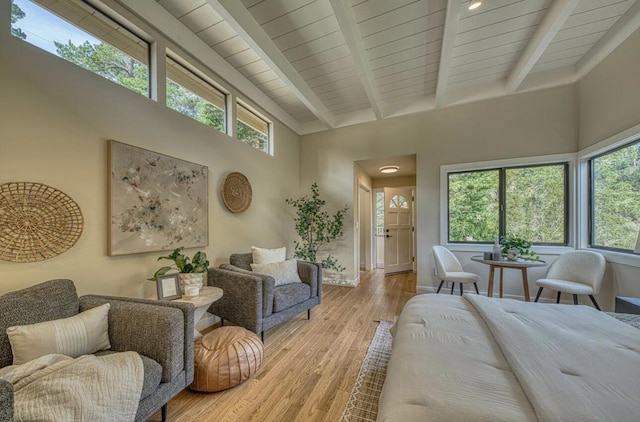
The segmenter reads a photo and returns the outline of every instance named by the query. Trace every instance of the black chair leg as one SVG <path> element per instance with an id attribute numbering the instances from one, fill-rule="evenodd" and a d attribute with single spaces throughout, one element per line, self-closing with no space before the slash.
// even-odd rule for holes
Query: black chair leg
<path id="1" fill-rule="evenodd" d="M 162 422 L 166 422 L 167 418 L 167 416 L 168 402 L 161 407 L 161 418 Z"/>
<path id="2" fill-rule="evenodd" d="M 589 297 L 591 300 L 594 306 L 597 310 L 601 311 L 601 310 L 593 295 L 589 295 Z"/>
<path id="3" fill-rule="evenodd" d="M 463 293 L 463 283 L 459 283 L 460 287 L 460 294 L 462 297 Z"/>
<path id="4" fill-rule="evenodd" d="M 224 319 L 221 318 L 220 322 L 221 326 L 224 326 Z"/>
<path id="5" fill-rule="evenodd" d="M 559 290 L 557 293 L 557 299 L 556 303 L 560 303 L 561 293 Z"/>
<path id="6" fill-rule="evenodd" d="M 474 286 L 477 294 L 479 294 L 479 292 L 478 288 L 477 283 L 474 282 Z"/>
<path id="7" fill-rule="evenodd" d="M 441 280 L 441 281 L 438 288 L 436 293 L 439 293 L 444 283 L 444 280 Z"/>
<path id="8" fill-rule="evenodd" d="M 264 344 L 264 332 L 263 330 L 260 334 L 261 336 L 261 340 Z"/>
<path id="9" fill-rule="evenodd" d="M 573 297 L 574 305 L 578 305 L 578 298 L 577 294 L 573 294 Z"/>
<path id="10" fill-rule="evenodd" d="M 453 294 L 453 290 L 454 290 L 455 283 L 452 282 L 451 292 L 451 296 Z"/>
<path id="11" fill-rule="evenodd" d="M 308 312 L 308 320 L 312 319 L 311 318 L 311 309 L 308 309 L 307 314 Z"/>
<path id="12" fill-rule="evenodd" d="M 538 302 L 539 299 L 543 290 L 543 287 L 540 287 L 535 298 L 534 302 Z"/>

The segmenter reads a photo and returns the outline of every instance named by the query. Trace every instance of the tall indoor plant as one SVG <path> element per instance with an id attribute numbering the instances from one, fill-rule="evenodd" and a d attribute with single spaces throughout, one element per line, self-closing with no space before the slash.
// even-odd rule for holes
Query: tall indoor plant
<path id="1" fill-rule="evenodd" d="M 323 207 L 327 204 L 325 200 L 321 199 L 317 183 L 313 183 L 311 187 L 311 196 L 306 195 L 298 199 L 286 199 L 286 203 L 294 207 L 296 214 L 294 219 L 296 232 L 302 240 L 295 242 L 295 257 L 317 263 L 317 253 L 321 247 L 343 236 L 343 223 L 348 207 L 339 210 L 331 216 Z M 344 271 L 345 267 L 339 265 L 337 259 L 330 254 L 320 262 L 322 267 L 340 272 Z"/>
<path id="2" fill-rule="evenodd" d="M 173 261 L 174 265 L 160 267 L 149 280 L 156 280 L 158 276 L 161 276 L 172 270 L 177 270 L 180 275 L 180 283 L 184 293 L 184 286 L 196 286 L 199 290 L 203 284 L 204 275 L 207 271 L 210 263 L 207 259 L 206 253 L 199 251 L 194 254 L 192 259 L 182 253 L 184 247 L 178 247 L 170 254 L 166 256 L 161 256 L 156 260 L 168 260 Z"/>

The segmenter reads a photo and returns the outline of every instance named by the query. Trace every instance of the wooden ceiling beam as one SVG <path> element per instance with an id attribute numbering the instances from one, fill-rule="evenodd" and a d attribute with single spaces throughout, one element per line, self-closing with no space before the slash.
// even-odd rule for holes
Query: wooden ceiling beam
<path id="1" fill-rule="evenodd" d="M 382 101 L 378 93 L 372 71 L 369 65 L 361 35 L 359 31 L 354 13 L 351 4 L 342 0 L 330 0 L 330 3 L 345 41 L 353 59 L 358 74 L 372 109 L 377 119 L 380 120 L 384 118 L 384 114 L 382 108 Z"/>
<path id="2" fill-rule="evenodd" d="M 598 41 L 576 64 L 576 74 L 578 80 L 586 75 L 625 40 L 635 32 L 640 26 L 640 1 L 637 1 Z"/>
<path id="3" fill-rule="evenodd" d="M 335 118 L 304 80 L 275 43 L 242 3 L 238 0 L 206 0 L 223 19 L 252 49 L 293 92 L 300 101 L 322 122 L 329 128 L 335 128 Z"/>
<path id="4" fill-rule="evenodd" d="M 555 0 L 547 12 L 543 20 L 539 25 L 506 81 L 506 93 L 513 93 L 517 91 L 523 81 L 542 55 L 578 4 L 580 0 Z"/>
<path id="5" fill-rule="evenodd" d="M 458 0 L 448 0 L 447 5 L 443 37 L 439 65 L 438 77 L 435 96 L 435 108 L 442 108 L 445 104 L 445 95 L 449 77 L 451 65 L 451 61 L 461 13 L 462 3 Z"/>

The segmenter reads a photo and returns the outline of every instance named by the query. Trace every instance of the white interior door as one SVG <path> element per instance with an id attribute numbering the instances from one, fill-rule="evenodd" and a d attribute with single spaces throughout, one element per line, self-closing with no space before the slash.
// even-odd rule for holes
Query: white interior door
<path id="1" fill-rule="evenodd" d="M 385 188 L 385 274 L 406 271 L 411 271 L 413 268 L 413 238 L 412 193 L 411 188 Z"/>

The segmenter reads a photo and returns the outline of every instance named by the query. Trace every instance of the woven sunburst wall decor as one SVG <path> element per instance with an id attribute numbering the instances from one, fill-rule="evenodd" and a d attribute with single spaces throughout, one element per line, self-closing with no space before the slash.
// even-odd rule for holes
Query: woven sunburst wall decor
<path id="1" fill-rule="evenodd" d="M 15 262 L 33 262 L 45 260 L 61 254 L 73 246 L 79 238 L 83 229 L 83 217 L 79 206 L 66 194 L 52 187 L 43 184 L 30 182 L 11 182 L 0 185 L 0 259 Z"/>
<path id="2" fill-rule="evenodd" d="M 236 172 L 232 172 L 224 179 L 222 190 L 222 198 L 225 205 L 231 212 L 236 213 L 244 212 L 248 208 L 251 203 L 252 197 L 252 190 L 251 185 L 247 178 L 242 173 Z"/>

